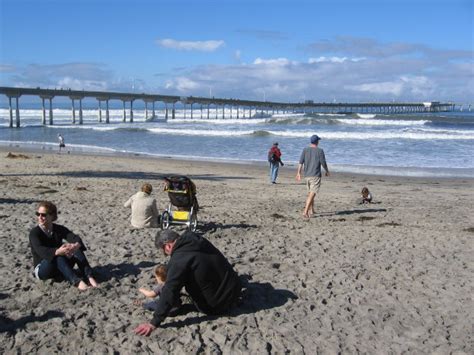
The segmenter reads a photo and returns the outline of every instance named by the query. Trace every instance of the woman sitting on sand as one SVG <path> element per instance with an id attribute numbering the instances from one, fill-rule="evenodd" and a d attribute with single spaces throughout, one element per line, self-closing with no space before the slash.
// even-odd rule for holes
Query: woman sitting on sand
<path id="1" fill-rule="evenodd" d="M 31 230 L 29 236 L 30 245 L 33 257 L 35 277 L 41 280 L 49 279 L 59 274 L 80 290 L 85 290 L 89 287 L 84 280 L 77 276 L 73 269 L 74 265 L 77 264 L 81 273 L 87 280 L 92 287 L 98 287 L 97 283 L 92 274 L 92 270 L 83 252 L 86 248 L 80 238 L 65 227 L 54 223 L 57 219 L 57 207 L 51 202 L 47 201 L 43 201 L 38 204 L 36 215 L 38 219 L 38 225 Z"/>
<path id="2" fill-rule="evenodd" d="M 131 225 L 136 228 L 154 228 L 158 227 L 159 215 L 156 200 L 150 195 L 152 191 L 152 187 L 150 183 L 146 183 L 142 185 L 141 190 L 132 196 L 124 203 L 124 207 L 131 207 L 132 211 L 131 220 Z"/>

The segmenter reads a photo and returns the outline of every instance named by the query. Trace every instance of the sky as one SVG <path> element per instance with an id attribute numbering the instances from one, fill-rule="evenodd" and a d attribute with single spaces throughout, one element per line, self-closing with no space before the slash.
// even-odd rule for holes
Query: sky
<path id="1" fill-rule="evenodd" d="M 314 0 L 202 0 L 188 1 L 172 0 L 0 0 L 0 86 L 59 88 L 211 97 L 286 102 L 301 102 L 307 100 L 318 102 L 437 101 L 463 103 L 474 103 L 473 0 L 374 0 L 370 1 Z"/>

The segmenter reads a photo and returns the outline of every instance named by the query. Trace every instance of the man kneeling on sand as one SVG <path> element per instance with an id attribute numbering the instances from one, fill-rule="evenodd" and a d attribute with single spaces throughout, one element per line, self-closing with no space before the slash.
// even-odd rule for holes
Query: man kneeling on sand
<path id="1" fill-rule="evenodd" d="M 167 266 L 167 279 L 161 291 L 151 323 L 143 323 L 134 330 L 136 334 L 147 336 L 162 323 L 176 304 L 183 286 L 192 299 L 197 309 L 206 314 L 216 315 L 224 313 L 237 304 L 241 293 L 241 283 L 237 274 L 222 253 L 206 239 L 192 232 L 188 231 L 181 235 L 171 230 L 165 230 L 158 233 L 155 239 L 155 244 L 158 249 L 162 249 L 164 254 L 171 257 Z"/>

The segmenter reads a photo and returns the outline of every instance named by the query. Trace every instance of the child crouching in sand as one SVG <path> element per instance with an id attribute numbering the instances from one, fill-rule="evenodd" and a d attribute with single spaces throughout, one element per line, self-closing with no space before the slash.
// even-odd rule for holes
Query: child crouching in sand
<path id="1" fill-rule="evenodd" d="M 158 264 L 154 270 L 154 274 L 157 284 L 152 290 L 150 290 L 143 288 L 139 288 L 139 292 L 143 294 L 146 298 L 155 298 L 159 296 L 165 284 L 167 275 L 166 264 Z M 153 311 L 157 308 L 157 304 L 156 300 L 151 301 L 144 303 L 139 300 L 135 302 L 137 305 L 142 304 L 145 309 Z M 172 311 L 176 310 L 181 304 L 176 304 Z"/>

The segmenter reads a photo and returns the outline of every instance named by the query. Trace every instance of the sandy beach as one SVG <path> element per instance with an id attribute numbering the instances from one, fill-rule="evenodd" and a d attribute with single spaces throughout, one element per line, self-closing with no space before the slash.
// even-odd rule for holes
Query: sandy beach
<path id="1" fill-rule="evenodd" d="M 139 156 L 88 156 L 13 150 L 2 148 L 0 152 L 0 265 L 0 352 L 4 354 L 31 353 L 201 353 L 248 354 L 276 353 L 313 354 L 361 353 L 378 354 L 472 354 L 474 350 L 473 335 L 473 289 L 474 185 L 471 179 L 438 179 L 336 174 L 324 179 L 316 203 L 317 215 L 307 221 L 301 219 L 307 187 L 295 181 L 296 166 L 281 167 L 277 185 L 269 184 L 267 166 L 147 158 Z M 196 183 L 200 205 L 198 230 L 225 254 L 246 283 L 243 303 L 226 316 L 209 317 L 194 311 L 169 318 L 148 338 L 135 335 L 132 330 L 139 324 L 151 319 L 151 313 L 133 305 L 133 299 L 140 298 L 138 287 L 153 287 L 153 266 L 167 260 L 153 245 L 156 229 L 135 230 L 129 225 L 130 211 L 122 205 L 145 182 L 152 183 L 160 212 L 168 205 L 168 197 L 161 189 L 162 177 L 172 174 L 188 175 Z M 60 211 L 58 222 L 81 236 L 88 248 L 87 254 L 101 286 L 81 293 L 64 282 L 37 282 L 31 274 L 32 260 L 28 242 L 28 232 L 36 223 L 35 213 L 36 202 L 51 199 Z M 367 186 L 374 195 L 374 203 L 360 206 L 355 203 L 363 186 Z"/>

